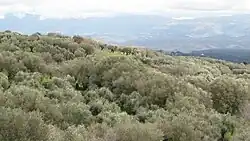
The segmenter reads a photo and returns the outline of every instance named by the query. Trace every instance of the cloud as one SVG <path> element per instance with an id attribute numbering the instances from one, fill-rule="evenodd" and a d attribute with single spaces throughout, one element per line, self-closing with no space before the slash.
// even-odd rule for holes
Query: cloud
<path id="1" fill-rule="evenodd" d="M 164 12 L 168 13 L 179 11 L 186 13 L 188 10 L 191 14 L 194 10 L 197 14 L 197 11 L 228 11 L 235 12 L 246 11 L 250 11 L 250 4 L 249 0 L 187 0 L 0 0 L 0 16 L 10 13 L 24 13 L 35 14 L 39 15 L 44 18 L 59 18 L 78 17 L 82 17 L 112 15 L 118 13 L 164 13 Z"/>

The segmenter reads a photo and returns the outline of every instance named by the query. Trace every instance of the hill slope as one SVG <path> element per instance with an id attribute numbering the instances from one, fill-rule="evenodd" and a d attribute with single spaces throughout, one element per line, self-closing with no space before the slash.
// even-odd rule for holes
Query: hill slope
<path id="1" fill-rule="evenodd" d="M 238 64 L 206 58 L 202 58 L 171 56 L 145 49 L 121 47 L 99 43 L 90 39 L 82 38 L 78 36 L 70 37 L 54 34 L 44 35 L 36 34 L 29 36 L 8 31 L 0 33 L 0 141 L 7 141 L 97 141 L 157 141 L 161 140 L 182 141 L 208 141 L 223 140 L 245 141 L 250 139 L 249 114 L 249 92 L 250 69 L 249 65 Z"/>

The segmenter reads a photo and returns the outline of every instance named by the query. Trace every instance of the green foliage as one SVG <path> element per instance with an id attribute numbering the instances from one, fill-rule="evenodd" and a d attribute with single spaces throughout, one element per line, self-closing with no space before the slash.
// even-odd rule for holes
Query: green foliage
<path id="1" fill-rule="evenodd" d="M 78 36 L 70 37 L 54 33 L 43 35 L 38 33 L 28 36 L 9 31 L 0 33 L 0 141 L 109 141 L 161 141 L 165 135 L 170 141 L 217 141 L 221 140 L 228 141 L 245 141 L 250 139 L 249 119 L 250 69 L 249 65 L 238 64 L 206 58 L 202 58 L 175 56 L 176 57 L 166 55 L 161 52 L 155 52 L 151 50 L 102 44 L 96 41 Z"/>
<path id="2" fill-rule="evenodd" d="M 93 45 L 91 44 L 82 43 L 81 42 L 80 47 L 84 49 L 86 54 L 88 55 L 93 54 L 95 50 Z"/>
<path id="3" fill-rule="evenodd" d="M 2 90 L 6 90 L 9 86 L 10 85 L 9 82 L 8 78 L 4 73 L 0 73 L 0 89 Z"/>
<path id="4" fill-rule="evenodd" d="M 34 141 L 38 141 L 36 140 L 42 141 L 46 141 L 48 140 L 48 136 L 46 135 L 50 132 L 49 131 L 48 125 L 45 124 L 42 118 L 41 114 L 37 113 L 39 112 L 34 112 L 26 113 L 19 109 L 14 109 L 0 107 L 0 136 L 1 141 L 14 141 L 12 140 L 20 141 L 28 141 L 26 140 Z"/>
<path id="5" fill-rule="evenodd" d="M 223 76 L 214 80 L 210 85 L 210 89 L 212 94 L 213 106 L 218 112 L 224 113 L 228 113 L 235 114 L 239 113 L 241 108 L 244 107 L 248 100 L 249 93 L 248 90 L 248 85 L 245 80 L 239 79 L 231 78 L 224 76 Z"/>
<path id="6" fill-rule="evenodd" d="M 122 141 L 158 141 L 162 139 L 163 139 L 163 133 L 158 129 L 157 129 L 156 125 L 148 123 L 146 124 L 132 123 L 127 123 L 123 124 L 120 124 L 115 127 L 115 133 L 117 137 L 116 141 L 117 140 Z"/>

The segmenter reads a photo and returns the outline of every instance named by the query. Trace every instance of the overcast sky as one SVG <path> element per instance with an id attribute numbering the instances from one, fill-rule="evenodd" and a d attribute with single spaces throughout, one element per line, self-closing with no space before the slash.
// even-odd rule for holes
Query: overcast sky
<path id="1" fill-rule="evenodd" d="M 157 14 L 170 13 L 175 14 L 177 13 L 181 15 L 195 14 L 199 15 L 203 12 L 212 13 L 220 11 L 229 12 L 246 12 L 250 11 L 250 0 L 0 0 L 0 17 L 3 17 L 5 14 L 12 13 L 16 14 L 20 16 L 24 13 L 37 14 L 45 18 L 61 18 L 78 17 L 95 16 L 110 15 L 120 13 L 159 13 Z"/>

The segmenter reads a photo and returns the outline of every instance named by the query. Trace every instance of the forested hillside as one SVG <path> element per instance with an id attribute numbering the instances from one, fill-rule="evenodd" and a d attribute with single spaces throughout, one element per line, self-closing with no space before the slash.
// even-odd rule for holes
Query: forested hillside
<path id="1" fill-rule="evenodd" d="M 38 33 L 29 36 L 8 31 L 0 32 L 0 141 L 7 141 L 159 141 L 163 140 L 167 141 L 250 141 L 250 106 L 249 101 L 250 65 L 238 64 L 206 58 L 201 58 L 177 56 L 169 56 L 162 53 L 144 49 L 125 47 L 121 47 L 99 43 L 95 41 L 77 36 L 71 37 L 50 33 L 46 36 Z"/>

